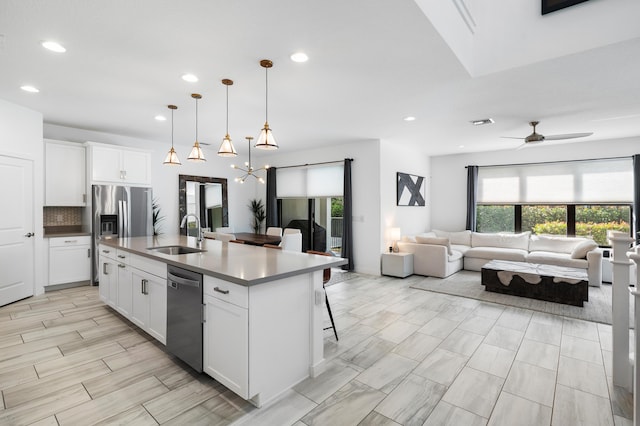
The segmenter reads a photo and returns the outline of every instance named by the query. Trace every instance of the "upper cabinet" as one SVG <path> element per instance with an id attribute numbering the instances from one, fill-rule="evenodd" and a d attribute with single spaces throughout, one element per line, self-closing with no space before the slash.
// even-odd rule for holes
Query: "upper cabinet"
<path id="1" fill-rule="evenodd" d="M 45 206 L 86 206 L 86 174 L 85 169 L 86 165 L 85 148 L 82 144 L 75 143 L 49 140 L 45 140 Z"/>
<path id="2" fill-rule="evenodd" d="M 88 141 L 87 146 L 89 150 L 89 161 L 90 177 L 91 183 L 113 183 L 123 185 L 151 185 L 151 157 L 150 153 L 146 151 L 127 148 L 111 145 L 99 144 Z"/>

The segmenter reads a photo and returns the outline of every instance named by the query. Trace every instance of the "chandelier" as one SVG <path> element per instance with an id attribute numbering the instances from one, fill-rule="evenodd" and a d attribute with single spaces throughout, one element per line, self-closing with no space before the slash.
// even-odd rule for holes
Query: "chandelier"
<path id="1" fill-rule="evenodd" d="M 270 165 L 266 165 L 260 168 L 256 169 L 252 168 L 251 157 L 251 141 L 254 137 L 249 136 L 245 137 L 248 142 L 249 161 L 244 163 L 245 167 L 236 166 L 232 163 L 231 168 L 239 170 L 245 174 L 240 177 L 235 178 L 235 182 L 244 183 L 246 179 L 250 176 L 254 177 L 259 182 L 264 184 L 265 180 L 260 176 L 256 175 L 255 173 L 260 171 L 269 169 Z"/>

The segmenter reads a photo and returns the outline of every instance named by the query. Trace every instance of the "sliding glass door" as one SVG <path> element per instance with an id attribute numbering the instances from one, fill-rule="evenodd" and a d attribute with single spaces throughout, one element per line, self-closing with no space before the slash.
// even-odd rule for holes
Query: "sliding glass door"
<path id="1" fill-rule="evenodd" d="M 342 230 L 342 197 L 319 197 L 317 198 L 284 198 L 278 200 L 279 222 L 282 227 L 299 229 L 303 236 L 303 251 L 312 250 L 326 252 L 331 251 L 337 255 L 341 253 Z"/>

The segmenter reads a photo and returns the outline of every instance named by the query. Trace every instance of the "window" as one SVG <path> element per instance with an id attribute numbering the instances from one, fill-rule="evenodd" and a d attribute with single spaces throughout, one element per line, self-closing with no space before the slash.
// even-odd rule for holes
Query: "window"
<path id="1" fill-rule="evenodd" d="M 515 207 L 511 205 L 504 206 L 500 205 L 477 205 L 477 223 L 476 228 L 477 232 L 484 232 L 488 233 L 493 232 L 513 232 L 515 229 Z"/>
<path id="2" fill-rule="evenodd" d="M 521 231 L 529 231 L 534 234 L 567 235 L 567 206 L 537 205 L 527 205 L 522 207 Z"/>

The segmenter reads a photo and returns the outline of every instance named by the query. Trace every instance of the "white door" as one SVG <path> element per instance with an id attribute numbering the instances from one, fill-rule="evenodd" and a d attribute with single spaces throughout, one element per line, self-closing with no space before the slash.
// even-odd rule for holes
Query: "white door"
<path id="1" fill-rule="evenodd" d="M 3 205 L 0 209 L 0 306 L 34 295 L 34 222 L 33 199 L 33 166 L 32 161 L 4 156 L 0 156 L 0 199 Z"/>

